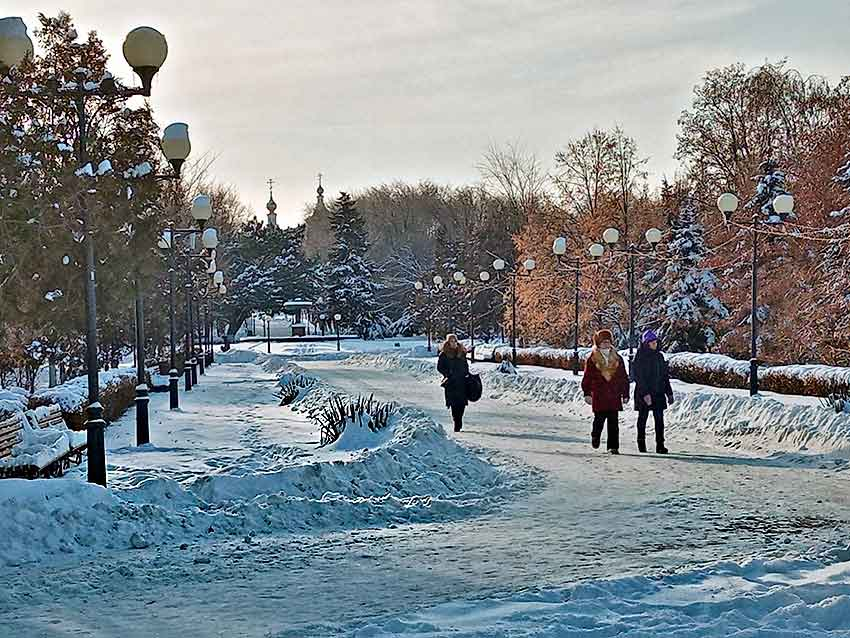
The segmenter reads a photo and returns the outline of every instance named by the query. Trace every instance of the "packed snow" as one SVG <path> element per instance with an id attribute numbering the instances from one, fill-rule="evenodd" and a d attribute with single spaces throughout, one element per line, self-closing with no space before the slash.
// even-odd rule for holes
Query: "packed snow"
<path id="1" fill-rule="evenodd" d="M 850 636 L 850 550 L 846 549 L 850 503 L 846 498 L 848 417 L 790 398 L 785 401 L 677 384 L 668 438 L 673 452 L 667 459 L 626 451 L 617 459 L 590 449 L 587 433 L 588 411 L 571 371 L 523 366 L 506 375 L 492 363 L 473 364 L 484 376 L 485 396 L 469 408 L 463 432 L 451 435 L 431 352 L 420 339 L 336 344 L 274 343 L 269 355 L 265 343 L 242 343 L 221 355 L 191 392 L 181 392 L 181 410 L 169 411 L 167 393 L 151 394 L 151 445 L 136 446 L 133 411 L 106 430 L 109 488 L 86 484 L 84 466 L 57 480 L 0 480 L 0 623 L 14 636 L 61 636 L 70 630 L 95 636 L 237 635 L 279 638 L 314 636 L 468 638 L 499 636 Z M 320 448 L 314 415 L 332 397 L 362 394 L 399 404 L 388 428 L 375 432 L 351 422 L 338 443 Z M 280 406 L 279 390 L 293 381 L 300 389 L 292 406 Z M 109 614 L 90 614 L 92 596 L 109 597 Z M 624 446 L 633 435 L 633 416 L 627 413 L 621 430 Z M 6 392 L 0 398 L 21 406 L 20 392 Z"/>

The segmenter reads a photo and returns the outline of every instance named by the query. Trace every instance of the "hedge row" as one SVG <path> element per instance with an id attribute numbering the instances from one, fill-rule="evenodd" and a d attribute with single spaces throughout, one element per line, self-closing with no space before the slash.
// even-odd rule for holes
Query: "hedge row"
<path id="1" fill-rule="evenodd" d="M 60 406 L 66 423 L 71 430 L 83 430 L 86 418 L 88 385 L 86 377 L 79 377 L 71 380 L 62 385 L 40 391 L 30 397 L 29 404 L 30 409 L 40 406 L 55 404 Z M 108 422 L 118 419 L 135 401 L 136 373 L 125 370 L 114 370 L 100 373 L 100 401 L 104 410 L 104 419 Z"/>
<path id="2" fill-rule="evenodd" d="M 761 367 L 759 371 L 759 384 L 761 390 L 783 394 L 819 397 L 850 396 L 850 369 L 820 365 L 789 365 L 785 366 Z M 734 359 L 722 355 L 691 353 L 666 354 L 672 378 L 688 383 L 724 388 L 745 389 L 749 387 L 749 362 Z M 572 370 L 574 362 L 573 350 L 543 347 L 517 348 L 517 364 Z M 476 359 L 498 363 L 513 360 L 511 347 L 482 345 L 475 348 Z M 590 348 L 580 348 L 579 353 L 579 364 L 583 367 L 590 352 Z"/>

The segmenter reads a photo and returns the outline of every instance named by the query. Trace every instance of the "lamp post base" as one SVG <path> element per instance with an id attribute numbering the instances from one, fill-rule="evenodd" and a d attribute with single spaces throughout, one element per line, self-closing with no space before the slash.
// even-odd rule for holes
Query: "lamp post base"
<path id="1" fill-rule="evenodd" d="M 179 408 L 179 372 L 175 369 L 171 369 L 169 372 L 169 400 L 170 410 L 174 410 Z"/>
<path id="2" fill-rule="evenodd" d="M 101 403 L 97 402 L 87 406 L 87 414 L 88 418 L 85 425 L 87 432 L 87 482 L 98 484 L 105 487 L 107 482 L 105 450 L 104 431 L 106 424 L 103 418 L 103 409 Z"/>
<path id="3" fill-rule="evenodd" d="M 757 359 L 754 358 L 750 360 L 750 395 L 754 396 L 758 395 L 759 391 L 758 372 L 759 363 Z"/>
<path id="4" fill-rule="evenodd" d="M 192 391 L 192 368 L 191 364 L 188 359 L 184 367 L 184 385 L 186 391 Z"/>
<path id="5" fill-rule="evenodd" d="M 145 384 L 141 384 L 136 387 L 135 405 L 136 403 L 136 437 L 137 445 L 144 445 L 150 443 L 149 424 L 149 387 Z"/>
<path id="6" fill-rule="evenodd" d="M 191 382 L 193 386 L 198 384 L 198 364 L 197 359 L 193 357 L 190 361 L 190 368 Z"/>
<path id="7" fill-rule="evenodd" d="M 199 369 L 199 375 L 205 375 L 205 357 L 203 353 L 199 353 L 196 357 L 198 363 Z"/>

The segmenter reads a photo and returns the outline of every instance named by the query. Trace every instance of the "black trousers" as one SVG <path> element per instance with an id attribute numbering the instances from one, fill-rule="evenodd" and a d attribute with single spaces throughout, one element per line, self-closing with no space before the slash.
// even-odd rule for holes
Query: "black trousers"
<path id="1" fill-rule="evenodd" d="M 463 404 L 451 404 L 451 411 L 454 424 L 454 431 L 457 432 L 461 430 L 463 424 L 462 421 L 466 406 Z"/>
<path id="2" fill-rule="evenodd" d="M 615 411 L 599 412 L 594 413 L 594 417 L 592 433 L 592 438 L 595 442 L 600 440 L 603 427 L 607 420 L 607 449 L 612 450 L 619 450 L 619 425 L 618 427 L 619 414 L 616 410 Z"/>
<path id="3" fill-rule="evenodd" d="M 648 406 L 647 409 L 638 411 L 637 430 L 637 437 L 639 443 L 643 442 L 645 445 L 646 433 L 646 428 L 650 411 L 653 415 L 655 430 L 656 449 L 664 447 L 664 411 L 661 409 L 655 409 L 651 410 Z"/>

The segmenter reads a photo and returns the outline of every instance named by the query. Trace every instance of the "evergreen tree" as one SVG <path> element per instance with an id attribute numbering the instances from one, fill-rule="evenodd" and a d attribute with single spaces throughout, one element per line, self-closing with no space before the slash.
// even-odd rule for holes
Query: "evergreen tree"
<path id="1" fill-rule="evenodd" d="M 778 169 L 778 164 L 775 160 L 769 159 L 761 163 L 759 167 L 759 174 L 752 179 L 757 183 L 755 193 L 746 205 L 746 209 L 761 212 L 766 219 L 767 223 L 778 224 L 785 220 L 773 209 L 773 200 L 780 195 L 789 195 L 786 182 L 786 173 Z"/>
<path id="2" fill-rule="evenodd" d="M 331 212 L 330 227 L 334 237 L 326 269 L 323 298 L 332 315 L 338 313 L 342 316 L 342 323 L 345 328 L 354 329 L 360 338 L 375 338 L 383 335 L 386 322 L 377 311 L 376 295 L 379 289 L 372 266 L 367 257 L 369 244 L 365 223 L 354 202 L 347 193 L 341 192 Z"/>
<path id="3" fill-rule="evenodd" d="M 666 295 L 663 306 L 664 319 L 661 328 L 668 348 L 673 351 L 687 351 L 704 352 L 716 343 L 717 336 L 712 326 L 716 321 L 727 318 L 729 312 L 714 293 L 719 281 L 712 271 L 701 266 L 707 252 L 702 225 L 698 222 L 698 210 L 691 195 L 686 195 L 681 202 L 678 215 L 673 225 L 669 248 L 671 260 L 667 268 Z"/>
<path id="4" fill-rule="evenodd" d="M 227 237 L 219 247 L 222 261 L 228 263 L 227 270 L 230 279 L 227 286 L 229 292 L 222 303 L 222 312 L 229 326 L 229 333 L 234 334 L 248 317 L 255 312 L 274 314 L 283 311 L 285 302 L 293 299 L 313 296 L 308 262 L 303 253 L 304 226 L 283 229 L 264 225 L 255 219 L 245 223 L 234 237 Z"/>

